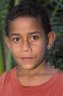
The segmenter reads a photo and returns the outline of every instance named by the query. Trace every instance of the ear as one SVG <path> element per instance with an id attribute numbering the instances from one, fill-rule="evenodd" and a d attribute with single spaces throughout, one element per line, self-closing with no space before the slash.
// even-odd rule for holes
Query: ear
<path id="1" fill-rule="evenodd" d="M 5 42 L 10 51 L 11 51 L 11 44 L 9 38 L 10 37 L 5 36 L 4 39 Z"/>
<path id="2" fill-rule="evenodd" d="M 47 49 L 53 48 L 51 47 L 53 46 L 56 36 L 55 32 L 50 32 L 48 35 L 48 44 Z"/>

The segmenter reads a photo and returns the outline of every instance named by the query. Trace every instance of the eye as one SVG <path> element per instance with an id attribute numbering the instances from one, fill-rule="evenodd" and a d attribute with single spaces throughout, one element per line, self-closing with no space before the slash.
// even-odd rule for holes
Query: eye
<path id="1" fill-rule="evenodd" d="M 11 40 L 16 43 L 18 42 L 21 42 L 21 39 L 19 37 L 15 37 Z"/>
<path id="2" fill-rule="evenodd" d="M 31 39 L 33 41 L 40 39 L 39 38 L 39 36 L 31 36 L 30 40 Z"/>

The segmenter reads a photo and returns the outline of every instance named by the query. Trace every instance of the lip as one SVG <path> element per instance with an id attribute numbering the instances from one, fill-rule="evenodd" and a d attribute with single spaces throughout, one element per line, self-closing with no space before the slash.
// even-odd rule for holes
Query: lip
<path id="1" fill-rule="evenodd" d="M 33 59 L 33 57 L 22 57 L 20 58 L 24 60 L 29 59 Z"/>

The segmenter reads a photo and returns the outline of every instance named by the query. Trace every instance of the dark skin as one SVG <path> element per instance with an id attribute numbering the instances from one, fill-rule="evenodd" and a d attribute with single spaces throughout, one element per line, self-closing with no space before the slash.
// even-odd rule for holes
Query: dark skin
<path id="1" fill-rule="evenodd" d="M 5 36 L 5 41 L 13 56 L 16 62 L 17 66 L 16 70 L 17 76 L 18 79 L 21 84 L 25 86 L 34 86 L 42 84 L 46 82 L 52 78 L 54 74 L 56 74 L 58 70 L 59 69 L 54 69 L 49 65 L 46 63 L 45 54 L 46 56 L 46 50 L 51 48 L 53 45 L 55 38 L 55 34 L 54 32 L 50 32 L 47 37 L 48 39 L 48 44 L 47 41 L 44 30 L 43 29 L 40 24 L 40 21 L 35 19 L 36 18 L 26 17 L 19 17 L 17 18 L 10 23 L 9 28 L 9 37 Z"/>

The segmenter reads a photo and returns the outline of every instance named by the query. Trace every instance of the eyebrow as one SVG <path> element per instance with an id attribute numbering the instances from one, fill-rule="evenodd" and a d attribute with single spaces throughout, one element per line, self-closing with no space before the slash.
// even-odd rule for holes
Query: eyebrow
<path id="1" fill-rule="evenodd" d="M 10 37 L 15 36 L 20 36 L 22 34 L 16 33 L 10 33 Z M 42 33 L 39 31 L 34 31 L 36 32 L 32 32 L 26 33 L 29 35 L 37 34 L 38 33 Z"/>
<path id="2" fill-rule="evenodd" d="M 28 33 L 30 35 L 37 34 L 38 33 L 42 33 L 40 31 L 37 31 Z"/>
<path id="3" fill-rule="evenodd" d="M 20 34 L 18 33 L 12 33 L 11 32 L 10 37 L 15 36 L 20 36 Z"/>

